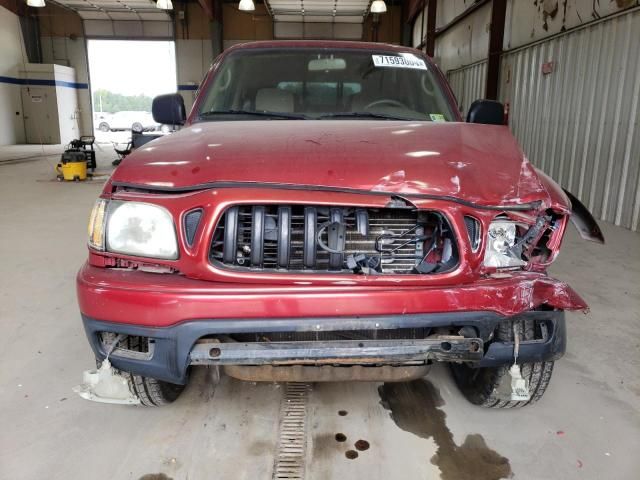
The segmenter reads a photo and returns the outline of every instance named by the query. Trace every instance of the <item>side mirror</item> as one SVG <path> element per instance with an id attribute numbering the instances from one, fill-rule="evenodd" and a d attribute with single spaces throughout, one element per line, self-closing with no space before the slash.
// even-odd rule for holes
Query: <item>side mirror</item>
<path id="1" fill-rule="evenodd" d="M 505 125 L 505 112 L 504 105 L 497 101 L 482 99 L 473 102 L 470 107 L 468 112 L 466 121 L 469 123 L 476 123 L 498 125 Z"/>
<path id="2" fill-rule="evenodd" d="M 154 121 L 160 124 L 177 125 L 184 125 L 186 118 L 186 112 L 183 98 L 180 94 L 177 93 L 173 94 L 167 94 L 158 96 L 153 99 L 152 108 L 152 113 Z"/>

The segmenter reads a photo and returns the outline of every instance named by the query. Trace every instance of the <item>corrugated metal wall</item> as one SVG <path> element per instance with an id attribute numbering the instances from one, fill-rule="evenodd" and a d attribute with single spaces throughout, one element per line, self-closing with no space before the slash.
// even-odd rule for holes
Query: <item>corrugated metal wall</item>
<path id="1" fill-rule="evenodd" d="M 453 70 L 447 71 L 446 75 L 456 97 L 460 109 L 465 116 L 470 105 L 475 99 L 485 98 L 486 83 L 487 61 L 482 61 Z"/>
<path id="2" fill-rule="evenodd" d="M 640 214 L 640 134 L 638 130 L 640 113 L 640 10 L 636 10 L 504 55 L 502 65 L 501 100 L 510 103 L 510 126 L 532 163 L 542 169 L 583 201 L 596 217 L 635 230 L 639 230 Z M 545 76 L 542 72 L 542 64 L 554 61 L 553 71 Z"/>

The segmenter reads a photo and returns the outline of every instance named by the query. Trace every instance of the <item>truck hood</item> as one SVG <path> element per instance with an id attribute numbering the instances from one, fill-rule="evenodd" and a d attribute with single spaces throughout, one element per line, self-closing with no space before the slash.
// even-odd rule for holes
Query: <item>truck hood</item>
<path id="1" fill-rule="evenodd" d="M 315 186 L 329 188 L 383 192 L 394 194 L 451 197 L 481 205 L 513 205 L 539 200 L 549 200 L 549 196 L 535 170 L 526 159 L 507 127 L 480 124 L 353 120 L 269 120 L 265 121 L 234 121 L 197 123 L 186 127 L 179 132 L 156 140 L 135 151 L 117 168 L 112 177 L 113 184 L 165 190 L 187 190 L 224 182 L 258 183 Z"/>

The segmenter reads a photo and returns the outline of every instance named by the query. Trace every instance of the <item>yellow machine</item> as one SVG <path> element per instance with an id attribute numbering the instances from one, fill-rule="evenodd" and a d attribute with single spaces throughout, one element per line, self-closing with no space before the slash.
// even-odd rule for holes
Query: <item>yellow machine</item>
<path id="1" fill-rule="evenodd" d="M 80 152 L 73 152 L 67 151 L 62 156 L 61 162 L 56 165 L 56 171 L 58 174 L 57 179 L 60 181 L 83 181 L 87 179 L 87 160 L 85 154 Z"/>

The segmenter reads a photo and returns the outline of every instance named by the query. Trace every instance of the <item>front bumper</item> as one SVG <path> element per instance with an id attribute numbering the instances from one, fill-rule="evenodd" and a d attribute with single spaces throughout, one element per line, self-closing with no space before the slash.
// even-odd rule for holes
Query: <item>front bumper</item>
<path id="1" fill-rule="evenodd" d="M 111 268 L 101 268 L 85 264 L 77 275 L 77 293 L 81 313 L 88 317 L 110 322 L 162 328 L 197 319 L 246 319 L 384 316 L 438 313 L 489 312 L 508 317 L 544 306 L 559 310 L 586 310 L 587 306 L 583 299 L 567 284 L 540 273 L 519 271 L 503 275 L 499 278 L 483 278 L 473 282 L 433 286 L 378 286 L 354 285 L 347 281 L 330 285 L 310 285 L 300 282 L 288 285 L 269 285 L 226 283 L 192 279 L 178 274 L 159 274 Z"/>
<path id="2" fill-rule="evenodd" d="M 129 358 L 119 355 L 117 350 L 111 354 L 110 361 L 118 369 L 183 385 L 187 380 L 188 367 L 193 364 L 244 365 L 408 365 L 423 364 L 428 361 L 465 361 L 476 367 L 504 365 L 513 362 L 513 343 L 495 341 L 484 343 L 482 337 L 489 337 L 500 322 L 530 319 L 544 324 L 547 333 L 544 339 L 521 343 L 519 357 L 520 362 L 550 361 L 560 358 L 566 350 L 566 333 L 564 311 L 531 311 L 507 318 L 491 312 L 468 312 L 453 314 L 398 315 L 379 317 L 347 318 L 343 317 L 321 318 L 218 320 L 197 320 L 163 328 L 146 327 L 105 322 L 83 316 L 85 331 L 96 356 L 100 361 L 106 357 L 105 347 L 100 338 L 100 331 L 150 338 L 153 346 L 147 358 Z M 438 329 L 452 326 L 474 328 L 479 336 L 470 338 L 434 336 L 423 340 L 401 340 L 334 342 L 294 342 L 278 344 L 248 343 L 198 343 L 204 336 L 260 332 L 329 332 L 358 330 L 379 331 L 403 328 L 421 328 Z"/>
<path id="3" fill-rule="evenodd" d="M 272 286 L 229 284 L 196 280 L 177 275 L 102 268 L 86 265 L 79 271 L 77 284 L 79 303 L 87 335 L 97 358 L 102 360 L 107 352 L 98 334 L 105 332 L 150 338 L 153 349 L 145 356 L 130 357 L 119 355 L 117 349 L 110 358 L 114 366 L 122 370 L 175 383 L 186 383 L 189 365 L 205 363 L 223 365 L 412 365 L 433 361 L 463 361 L 479 367 L 502 365 L 512 363 L 513 344 L 494 341 L 491 336 L 500 322 L 530 319 L 545 324 L 545 338 L 521 344 L 519 359 L 526 362 L 557 359 L 564 353 L 566 340 L 563 310 L 586 310 L 586 303 L 568 286 L 541 273 L 515 272 L 502 278 L 486 278 L 470 283 L 453 286 L 407 287 L 375 287 L 356 285 L 315 286 L 309 285 Z M 319 336 L 306 346 L 301 342 L 266 344 L 262 342 L 209 344 L 202 346 L 202 339 L 246 333 L 279 332 L 314 332 L 361 331 L 376 332 L 406 329 L 429 329 L 429 336 L 417 340 L 389 339 L 389 335 L 372 336 L 376 342 L 326 342 L 326 337 Z M 442 337 L 469 326 L 465 334 L 450 338 Z"/>

